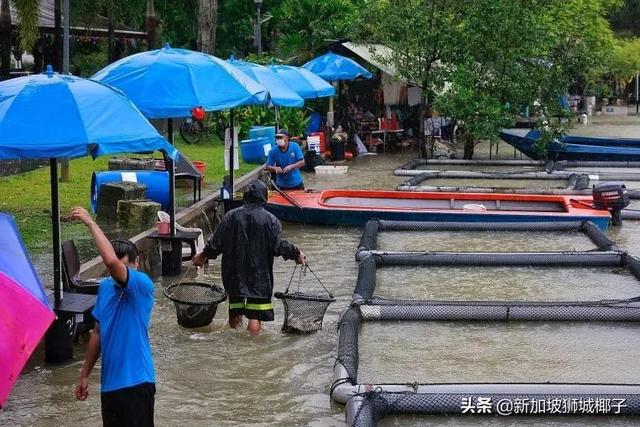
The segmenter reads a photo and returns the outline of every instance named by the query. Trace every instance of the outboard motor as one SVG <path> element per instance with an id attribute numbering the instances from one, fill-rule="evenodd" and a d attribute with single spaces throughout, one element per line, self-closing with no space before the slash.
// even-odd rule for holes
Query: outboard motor
<path id="1" fill-rule="evenodd" d="M 629 196 L 625 185 L 621 182 L 603 182 L 593 186 L 593 206 L 597 209 L 605 209 L 610 211 L 612 216 L 612 224 L 617 226 L 622 224 L 621 211 L 630 204 Z"/>

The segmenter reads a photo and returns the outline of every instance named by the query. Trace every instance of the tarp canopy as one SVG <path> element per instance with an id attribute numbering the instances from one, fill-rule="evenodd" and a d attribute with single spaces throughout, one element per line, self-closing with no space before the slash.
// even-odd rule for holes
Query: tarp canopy
<path id="1" fill-rule="evenodd" d="M 392 55 L 393 51 L 389 48 L 380 44 L 358 44 L 350 42 L 346 42 L 342 44 L 344 47 L 358 56 L 368 63 L 388 74 L 392 76 L 397 76 L 397 71 L 393 65 L 388 62 Z"/>
<path id="2" fill-rule="evenodd" d="M 286 82 L 274 71 L 270 68 L 265 66 L 231 58 L 227 61 L 232 65 L 239 69 L 248 76 L 263 86 L 268 90 L 271 104 L 284 107 L 302 107 L 304 104 L 304 99 L 288 86 Z"/>
<path id="3" fill-rule="evenodd" d="M 172 157 L 176 156 L 177 150 L 164 139 L 123 93 L 103 84 L 78 77 L 56 74 L 48 65 L 46 73 L 11 79 L 0 82 L 0 159 L 72 158 L 90 155 L 94 157 L 110 154 L 162 150 Z"/>
<path id="4" fill-rule="evenodd" d="M 372 78 L 372 73 L 353 60 L 349 58 L 331 52 L 330 52 L 315 58 L 303 65 L 303 67 L 324 79 L 328 81 L 347 80 L 353 80 L 362 77 L 368 79 Z"/>
<path id="5" fill-rule="evenodd" d="M 310 99 L 326 97 L 335 95 L 335 88 L 317 75 L 303 68 L 285 65 L 270 65 L 269 67 L 275 71 L 287 84 L 291 88 L 300 96 L 305 99 Z"/>
<path id="6" fill-rule="evenodd" d="M 199 106 L 208 111 L 220 111 L 248 105 L 268 104 L 268 90 L 225 61 L 208 54 L 182 49 L 175 49 L 166 44 L 163 48 L 134 54 L 111 64 L 99 71 L 91 78 L 122 90 L 141 111 L 146 117 L 155 119 L 189 117 L 193 108 Z"/>

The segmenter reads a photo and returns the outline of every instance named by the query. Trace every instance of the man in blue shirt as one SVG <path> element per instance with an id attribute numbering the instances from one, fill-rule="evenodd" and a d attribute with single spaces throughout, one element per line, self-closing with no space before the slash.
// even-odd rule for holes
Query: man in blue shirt
<path id="1" fill-rule="evenodd" d="M 289 133 L 285 130 L 280 130 L 276 135 L 277 147 L 271 150 L 269 153 L 266 165 L 266 169 L 276 174 L 276 185 L 281 189 L 285 190 L 304 189 L 304 185 L 300 169 L 305 165 L 303 153 L 299 145 L 294 142 L 289 142 Z"/>
<path id="2" fill-rule="evenodd" d="M 110 242 L 85 209 L 77 207 L 71 211 L 70 219 L 82 222 L 88 227 L 110 276 L 101 282 L 95 307 L 92 312 L 96 325 L 91 335 L 79 381 L 76 387 L 76 398 L 84 401 L 88 395 L 88 378 L 99 356 L 102 356 L 101 390 L 102 417 L 104 426 L 153 426 L 155 383 L 155 374 L 148 334 L 148 330 L 154 298 L 154 286 L 150 278 L 144 273 L 137 271 L 139 260 L 136 246 L 129 241 L 116 241 Z"/>

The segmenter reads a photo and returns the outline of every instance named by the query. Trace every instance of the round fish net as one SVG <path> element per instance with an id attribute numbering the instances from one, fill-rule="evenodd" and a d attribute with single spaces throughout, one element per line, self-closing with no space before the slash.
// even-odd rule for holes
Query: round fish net
<path id="1" fill-rule="evenodd" d="M 182 282 L 169 286 L 164 291 L 164 295 L 175 303 L 178 324 L 187 328 L 193 328 L 207 326 L 212 322 L 217 310 L 218 304 L 226 300 L 227 296 L 223 288 L 217 285 L 197 282 Z"/>
<path id="2" fill-rule="evenodd" d="M 324 286 L 320 280 L 312 270 L 307 266 L 299 268 L 296 266 L 293 272 L 288 286 L 284 293 L 279 291 L 273 295 L 282 301 L 285 312 L 285 316 L 282 328 L 282 332 L 297 334 L 307 334 L 315 332 L 321 329 L 325 313 L 329 305 L 335 301 L 334 297 Z M 309 293 L 300 291 L 300 286 L 308 270 L 311 273 L 327 294 Z M 289 290 L 293 281 L 296 271 L 299 271 L 298 288 L 295 292 L 290 293 Z"/>

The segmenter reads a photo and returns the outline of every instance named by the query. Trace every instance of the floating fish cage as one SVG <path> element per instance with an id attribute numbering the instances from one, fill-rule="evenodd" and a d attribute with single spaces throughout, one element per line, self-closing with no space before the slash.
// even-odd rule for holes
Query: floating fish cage
<path id="1" fill-rule="evenodd" d="M 194 328 L 207 326 L 211 323 L 216 313 L 218 305 L 227 299 L 227 295 L 222 287 L 214 284 L 195 282 L 181 282 L 168 286 L 164 291 L 164 295 L 169 299 L 174 302 L 176 310 L 178 324 L 183 327 L 188 328 Z"/>
<path id="2" fill-rule="evenodd" d="M 358 275 L 351 305 L 339 319 L 337 358 L 334 367 L 331 394 L 333 400 L 346 405 L 346 418 L 348 426 L 374 426 L 387 414 L 460 415 L 470 412 L 464 409 L 485 404 L 486 413 L 494 415 L 517 415 L 501 413 L 500 402 L 558 402 L 597 401 L 614 405 L 615 411 L 594 414 L 615 416 L 640 414 L 640 384 L 540 383 L 422 383 L 363 384 L 358 379 L 359 352 L 358 339 L 362 322 L 383 321 L 436 321 L 509 322 L 513 321 L 640 322 L 640 297 L 635 298 L 592 301 L 453 301 L 380 298 L 376 296 L 376 272 L 379 267 L 392 266 L 576 266 L 625 268 L 640 281 L 640 260 L 622 251 L 593 225 L 587 222 L 532 224 L 403 222 L 399 221 L 370 221 L 364 229 L 356 257 L 360 261 Z M 378 232 L 389 230 L 432 231 L 448 230 L 543 231 L 583 232 L 595 245 L 594 251 L 497 253 L 485 252 L 386 252 L 377 250 Z M 551 415 L 550 411 L 538 411 L 536 415 Z"/>

